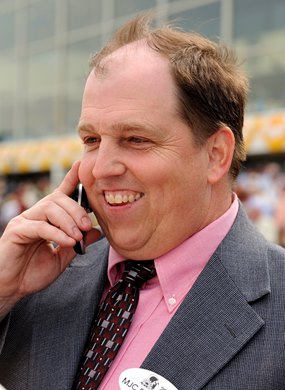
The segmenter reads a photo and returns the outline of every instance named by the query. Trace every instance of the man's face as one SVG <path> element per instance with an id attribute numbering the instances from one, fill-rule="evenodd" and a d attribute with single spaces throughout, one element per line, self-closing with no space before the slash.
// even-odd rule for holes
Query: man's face
<path id="1" fill-rule="evenodd" d="M 208 214 L 211 195 L 211 189 L 207 179 L 208 163 L 208 155 L 206 146 L 202 148 L 195 147 L 190 128 L 178 117 L 176 92 L 167 61 L 152 50 L 142 45 L 132 44 L 112 54 L 107 64 L 108 73 L 97 77 L 93 70 L 86 83 L 79 126 L 79 132 L 85 146 L 85 150 L 79 172 L 79 177 L 85 188 L 91 205 L 101 226 L 114 249 L 124 256 L 135 259 L 146 259 L 160 256 L 179 244 L 208 223 Z"/>

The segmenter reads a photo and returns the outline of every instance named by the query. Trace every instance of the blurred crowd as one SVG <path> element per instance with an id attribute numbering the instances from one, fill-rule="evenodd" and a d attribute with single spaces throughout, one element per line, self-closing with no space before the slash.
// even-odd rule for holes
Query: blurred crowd
<path id="1" fill-rule="evenodd" d="M 248 167 L 242 171 L 236 181 L 235 190 L 247 211 L 250 218 L 258 228 L 268 239 L 285 247 L 285 173 L 280 164 L 274 162 L 270 162 L 258 166 Z M 0 179 L 0 235 L 9 220 L 26 209 L 30 207 L 36 202 L 51 191 L 50 179 L 46 176 L 31 180 L 19 181 L 11 183 L 5 178 Z"/>
<path id="2" fill-rule="evenodd" d="M 36 179 L 26 180 L 28 179 L 22 181 L 8 180 L 4 178 L 0 178 L 0 236 L 9 220 L 11 219 L 25 210 L 30 207 L 43 197 L 49 193 L 51 189 L 50 186 L 50 181 L 48 177 L 44 176 Z"/>
<path id="3" fill-rule="evenodd" d="M 285 247 L 285 173 L 280 164 L 273 162 L 246 168 L 239 176 L 236 183 L 235 190 L 247 211 L 248 215 L 262 233 L 266 237 L 271 241 L 279 244 Z"/>

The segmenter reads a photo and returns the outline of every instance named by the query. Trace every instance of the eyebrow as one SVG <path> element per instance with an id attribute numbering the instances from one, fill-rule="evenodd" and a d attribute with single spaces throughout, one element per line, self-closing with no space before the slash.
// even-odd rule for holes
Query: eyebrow
<path id="1" fill-rule="evenodd" d="M 77 131 L 79 134 L 84 131 L 89 132 L 94 131 L 94 127 L 90 124 L 85 123 L 81 124 L 79 122 L 79 125 L 77 127 Z"/>
<path id="2" fill-rule="evenodd" d="M 149 131 L 153 132 L 153 131 L 157 132 L 157 127 L 155 127 L 149 124 L 140 123 L 136 122 L 128 122 L 124 123 L 117 123 L 112 126 L 112 127 L 115 131 L 122 132 L 127 133 L 125 132 L 130 132 L 134 130 L 140 130 Z M 79 123 L 77 130 L 79 134 L 82 132 L 96 132 L 96 130 L 94 126 L 90 123 L 83 123 L 81 124 Z"/>

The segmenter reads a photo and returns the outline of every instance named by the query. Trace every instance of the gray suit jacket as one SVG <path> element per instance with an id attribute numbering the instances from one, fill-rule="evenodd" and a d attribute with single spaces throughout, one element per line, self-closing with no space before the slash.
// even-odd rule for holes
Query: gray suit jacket
<path id="1" fill-rule="evenodd" d="M 166 378 L 180 390 L 285 390 L 285 250 L 268 242 L 252 227 L 241 206 L 236 220 L 230 231 L 214 254 L 142 365 Z M 105 284 L 108 252 L 108 243 L 103 239 L 89 247 L 87 256 L 76 257 L 69 268 L 47 289 L 22 300 L 1 324 L 0 348 L 0 382 L 9 390 L 70 390 L 88 332 Z"/>

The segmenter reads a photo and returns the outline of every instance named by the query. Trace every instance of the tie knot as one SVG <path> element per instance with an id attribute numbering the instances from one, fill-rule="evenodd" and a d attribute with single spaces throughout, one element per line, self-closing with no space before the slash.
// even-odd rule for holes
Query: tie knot
<path id="1" fill-rule="evenodd" d="M 142 261 L 138 261 L 128 260 L 125 264 L 125 268 L 124 272 L 122 276 L 122 279 L 128 282 L 130 282 L 140 287 L 141 285 L 152 278 L 156 275 L 156 271 L 154 265 L 154 261 L 152 260 Z"/>

